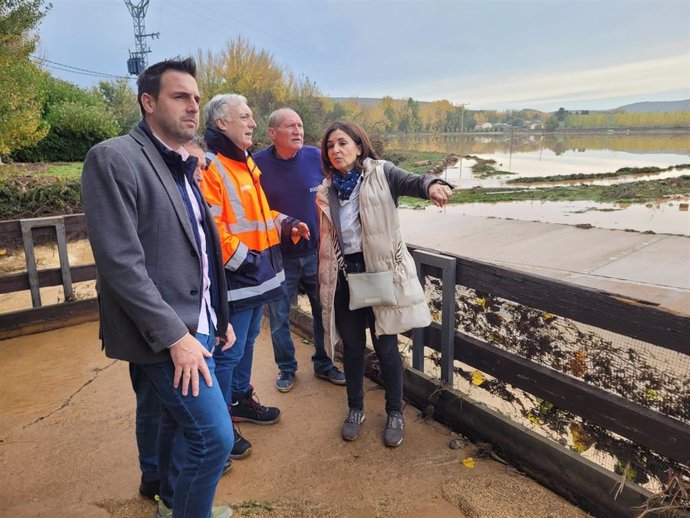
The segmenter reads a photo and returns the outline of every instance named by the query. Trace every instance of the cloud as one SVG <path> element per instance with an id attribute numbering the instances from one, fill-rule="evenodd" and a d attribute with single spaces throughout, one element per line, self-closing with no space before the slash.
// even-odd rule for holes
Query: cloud
<path id="1" fill-rule="evenodd" d="M 500 75 L 466 78 L 462 77 L 424 84 L 414 89 L 422 99 L 438 99 L 445 98 L 457 103 L 470 101 L 473 108 L 493 108 L 501 106 L 521 107 L 550 105 L 554 103 L 592 101 L 618 98 L 647 96 L 680 91 L 690 92 L 690 56 L 683 54 L 654 59 L 643 60 L 620 65 L 579 70 L 568 72 L 534 74 L 529 76 L 508 77 Z"/>

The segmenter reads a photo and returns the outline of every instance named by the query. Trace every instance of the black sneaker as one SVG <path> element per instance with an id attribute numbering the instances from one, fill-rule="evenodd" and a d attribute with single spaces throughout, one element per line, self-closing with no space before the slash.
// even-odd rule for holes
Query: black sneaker
<path id="1" fill-rule="evenodd" d="M 140 495 L 150 500 L 155 501 L 155 497 L 159 494 L 159 480 L 151 481 L 146 481 L 142 474 L 139 490 Z"/>
<path id="2" fill-rule="evenodd" d="M 235 439 L 232 451 L 230 455 L 230 459 L 237 460 L 242 459 L 246 457 L 251 453 L 252 449 L 251 443 L 243 437 L 240 434 L 239 430 L 237 426 L 233 426 L 234 436 Z"/>
<path id="3" fill-rule="evenodd" d="M 281 411 L 276 407 L 266 407 L 261 405 L 255 393 L 253 391 L 249 396 L 231 405 L 230 410 L 233 422 L 248 422 L 261 425 L 270 425 L 279 422 Z"/>

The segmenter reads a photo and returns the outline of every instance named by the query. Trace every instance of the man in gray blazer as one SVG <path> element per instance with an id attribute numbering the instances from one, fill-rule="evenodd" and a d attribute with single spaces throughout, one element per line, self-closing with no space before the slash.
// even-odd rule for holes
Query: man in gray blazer
<path id="1" fill-rule="evenodd" d="M 233 513 L 228 507 L 211 508 L 216 488 L 233 445 L 232 424 L 214 372 L 212 353 L 215 345 L 228 349 L 235 339 L 228 321 L 225 280 L 215 224 L 192 176 L 198 160 L 182 148 L 198 130 L 200 97 L 195 79 L 196 66 L 192 59 L 160 61 L 147 69 L 138 77 L 138 99 L 144 120 L 127 135 L 96 144 L 86 156 L 82 178 L 82 194 L 89 235 L 98 270 L 98 291 L 101 339 L 107 356 L 129 362 L 138 375 L 134 390 L 154 392 L 162 411 L 157 455 L 160 495 L 156 517 L 194 518 L 227 517 Z"/>

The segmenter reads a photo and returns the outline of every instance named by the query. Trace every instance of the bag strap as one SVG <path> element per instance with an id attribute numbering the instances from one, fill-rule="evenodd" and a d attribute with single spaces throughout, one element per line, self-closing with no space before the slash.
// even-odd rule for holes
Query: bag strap
<path id="1" fill-rule="evenodd" d="M 344 259 L 340 243 L 340 239 L 334 225 L 332 223 L 330 227 L 331 236 L 333 241 L 338 267 L 343 273 L 343 274 L 347 281 L 348 276 Z"/>
<path id="2" fill-rule="evenodd" d="M 333 225 L 331 225 L 330 229 L 335 251 L 338 268 L 342 271 L 345 278 L 347 281 L 348 275 L 344 259 L 344 255 L 341 248 L 339 237 Z M 394 272 L 403 261 L 403 244 L 402 240 L 399 240 L 395 255 Z"/>

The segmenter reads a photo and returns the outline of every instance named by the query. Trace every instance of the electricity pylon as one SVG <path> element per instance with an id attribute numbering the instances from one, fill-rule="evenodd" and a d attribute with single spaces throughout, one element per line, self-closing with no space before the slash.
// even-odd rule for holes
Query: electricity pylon
<path id="1" fill-rule="evenodd" d="M 150 0 L 143 0 L 136 2 L 129 0 L 123 0 L 128 9 L 133 19 L 135 42 L 135 52 L 130 51 L 130 56 L 127 62 L 128 73 L 132 75 L 138 75 L 147 67 L 148 63 L 147 55 L 151 50 L 146 43 L 146 38 L 159 38 L 159 32 L 147 34 L 145 32 L 145 18 Z"/>

